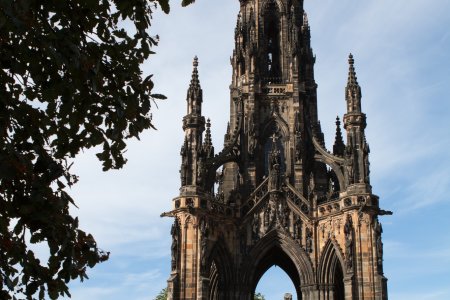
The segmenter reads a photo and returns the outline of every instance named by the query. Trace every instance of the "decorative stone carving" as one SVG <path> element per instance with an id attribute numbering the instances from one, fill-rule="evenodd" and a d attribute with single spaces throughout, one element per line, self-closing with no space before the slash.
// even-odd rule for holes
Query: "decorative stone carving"
<path id="1" fill-rule="evenodd" d="M 186 207 L 191 208 L 195 207 L 194 206 L 194 200 L 191 198 L 187 198 L 186 201 Z"/>
<path id="2" fill-rule="evenodd" d="M 352 205 L 352 201 L 351 198 L 345 198 L 344 201 L 344 206 L 347 207 L 348 207 Z"/>
<path id="3" fill-rule="evenodd" d="M 284 231 L 289 232 L 290 222 L 290 218 L 291 212 L 288 206 L 286 205 L 285 204 L 283 211 L 281 220 L 282 222 L 282 227 L 286 230 Z"/>
<path id="4" fill-rule="evenodd" d="M 353 223 L 351 215 L 347 215 L 347 219 L 345 225 L 344 224 L 345 244 L 345 253 L 346 257 L 347 269 L 352 270 L 353 268 L 353 251 L 354 245 L 353 227 Z"/>

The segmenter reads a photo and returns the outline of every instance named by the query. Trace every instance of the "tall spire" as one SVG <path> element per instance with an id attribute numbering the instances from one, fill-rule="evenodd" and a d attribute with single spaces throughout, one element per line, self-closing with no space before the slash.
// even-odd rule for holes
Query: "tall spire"
<path id="1" fill-rule="evenodd" d="M 357 112 L 361 112 L 361 89 L 358 83 L 355 69 L 354 64 L 354 59 L 352 54 L 350 54 L 348 59 L 349 65 L 348 83 L 347 84 L 346 91 L 347 111 L 348 113 Z"/>
<path id="2" fill-rule="evenodd" d="M 333 154 L 336 155 L 342 156 L 344 155 L 345 147 L 345 143 L 344 145 L 341 129 L 340 127 L 341 123 L 339 117 L 337 117 L 336 120 L 336 129 L 335 142 L 333 148 Z"/>

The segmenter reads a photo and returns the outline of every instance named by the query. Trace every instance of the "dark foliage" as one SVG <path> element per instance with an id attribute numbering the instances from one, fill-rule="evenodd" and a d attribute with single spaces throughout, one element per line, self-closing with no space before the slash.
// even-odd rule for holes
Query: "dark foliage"
<path id="1" fill-rule="evenodd" d="M 101 145 L 102 151 L 97 155 L 105 170 L 121 168 L 125 163 L 124 153 L 127 139 L 138 138 L 143 130 L 153 128 L 150 111 L 152 102 L 165 96 L 154 93 L 151 76 L 144 77 L 139 66 L 151 55 L 158 38 L 148 34 L 152 13 L 158 3 L 166 14 L 169 10 L 168 0 L 80 0 L 76 1 L 46 0 L 0 0 L 0 256 L 0 299 L 57 298 L 62 295 L 69 295 L 67 284 L 70 280 L 87 278 L 86 269 L 108 259 L 108 254 L 99 249 L 93 236 L 78 228 L 78 220 L 69 214 L 69 205 L 76 205 L 66 189 L 77 182 L 77 177 L 70 172 L 71 163 L 81 150 Z M 46 245 L 49 251 L 48 261 L 40 261 L 32 250 L 32 244 Z M 183 0 L 182 5 L 190 4 L 193 0 Z"/>

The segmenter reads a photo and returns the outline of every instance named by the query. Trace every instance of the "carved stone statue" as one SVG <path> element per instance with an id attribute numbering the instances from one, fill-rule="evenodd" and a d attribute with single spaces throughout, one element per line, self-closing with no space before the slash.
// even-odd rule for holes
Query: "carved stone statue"
<path id="1" fill-rule="evenodd" d="M 309 180 L 308 191 L 308 198 L 311 199 L 313 198 L 314 191 L 315 189 L 315 185 L 314 174 L 311 172 Z"/>
<path id="2" fill-rule="evenodd" d="M 366 144 L 368 143 L 364 143 L 364 161 L 365 177 L 364 179 L 365 183 L 370 183 L 370 167 L 369 156 L 370 150 L 368 145 Z"/>
<path id="3" fill-rule="evenodd" d="M 270 221 L 270 205 L 266 205 L 266 207 L 264 213 L 264 227 L 267 228 L 268 228 Z"/>
<path id="4" fill-rule="evenodd" d="M 177 265 L 178 251 L 179 231 L 179 226 L 178 219 L 175 218 L 174 224 L 172 225 L 171 230 L 172 241 L 171 250 L 171 267 L 172 271 L 176 270 Z"/>
<path id="5" fill-rule="evenodd" d="M 253 157 L 255 148 L 256 148 L 256 134 L 255 125 L 253 117 L 253 114 L 250 114 L 248 121 L 248 152 L 251 157 Z"/>
<path id="6" fill-rule="evenodd" d="M 260 225 L 259 218 L 259 214 L 257 213 L 255 213 L 252 222 L 252 241 L 255 242 L 259 239 L 259 229 Z"/>
<path id="7" fill-rule="evenodd" d="M 353 157 L 352 153 L 350 149 L 347 149 L 346 154 L 345 165 L 348 181 L 349 184 L 353 184 L 354 182 L 354 174 Z"/>
<path id="8" fill-rule="evenodd" d="M 308 253 L 312 253 L 313 251 L 312 231 L 309 227 L 308 227 L 307 227 L 305 232 L 306 236 L 305 251 Z"/>
<path id="9" fill-rule="evenodd" d="M 207 222 L 206 219 L 201 219 L 200 224 L 200 233 L 201 237 L 200 248 L 201 268 L 204 269 L 206 265 L 206 258 L 207 244 L 209 232 L 209 227 Z"/>
<path id="10" fill-rule="evenodd" d="M 280 184 L 280 179 L 279 181 L 280 175 L 280 168 L 279 164 L 274 164 L 271 168 L 269 175 L 270 176 L 269 181 L 269 188 L 271 191 L 274 190 L 279 190 Z"/>
<path id="11" fill-rule="evenodd" d="M 351 215 L 347 215 L 347 220 L 344 226 L 345 242 L 345 246 L 346 252 L 345 251 L 347 266 L 348 269 L 353 269 L 353 224 L 352 220 Z"/>
<path id="12" fill-rule="evenodd" d="M 382 233 L 383 232 L 381 223 L 376 218 L 375 225 L 376 247 L 377 255 L 377 262 L 380 273 L 382 272 L 383 260 L 383 245 L 381 237 Z"/>
<path id="13" fill-rule="evenodd" d="M 283 211 L 282 221 L 282 225 L 284 229 L 288 232 L 289 232 L 290 222 L 290 210 L 288 206 L 286 204 Z"/>
<path id="14" fill-rule="evenodd" d="M 296 215 L 294 215 L 293 233 L 293 239 L 301 244 L 302 234 L 302 222 L 300 218 Z"/>
<path id="15" fill-rule="evenodd" d="M 296 162 L 300 162 L 301 158 L 301 147 L 302 145 L 301 134 L 299 131 L 296 136 L 295 153 L 295 160 Z"/>
<path id="16" fill-rule="evenodd" d="M 197 184 L 201 185 L 202 183 L 203 185 L 203 179 L 205 172 L 204 160 L 203 157 L 201 157 L 198 159 L 197 170 Z"/>
<path id="17" fill-rule="evenodd" d="M 186 138 L 181 148 L 180 154 L 182 158 L 181 168 L 180 169 L 180 173 L 181 185 L 183 186 L 187 185 L 188 169 L 189 168 L 188 163 L 188 143 Z"/>

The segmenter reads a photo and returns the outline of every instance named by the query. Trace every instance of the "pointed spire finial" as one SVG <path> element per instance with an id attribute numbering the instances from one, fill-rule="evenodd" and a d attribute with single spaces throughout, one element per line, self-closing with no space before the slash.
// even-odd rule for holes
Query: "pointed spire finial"
<path id="1" fill-rule="evenodd" d="M 193 66 L 196 68 L 198 65 L 198 58 L 195 54 L 193 62 Z"/>
<path id="2" fill-rule="evenodd" d="M 205 140 L 205 145 L 212 145 L 211 134 L 211 125 L 210 120 L 208 117 L 206 125 Z"/>
<path id="3" fill-rule="evenodd" d="M 349 86 L 352 85 L 358 85 L 355 68 L 354 65 L 354 58 L 352 54 L 350 52 L 348 60 L 349 66 L 348 84 Z"/>
<path id="4" fill-rule="evenodd" d="M 361 112 L 361 89 L 358 83 L 355 69 L 354 64 L 354 56 L 350 53 L 348 60 L 349 64 L 348 81 L 346 89 L 347 112 Z"/>
<path id="5" fill-rule="evenodd" d="M 198 88 L 200 85 L 199 81 L 198 70 L 197 68 L 199 63 L 198 62 L 198 58 L 196 55 L 193 60 L 193 69 L 191 83 L 190 87 L 193 88 Z"/>
<path id="6" fill-rule="evenodd" d="M 187 97 L 188 107 L 187 114 L 201 115 L 201 103 L 203 102 L 202 95 L 202 90 L 200 86 L 198 71 L 197 66 L 198 68 L 198 59 L 196 55 L 193 60 L 193 69 L 191 78 L 189 86 L 187 93 Z"/>
<path id="7" fill-rule="evenodd" d="M 203 149 L 206 154 L 206 157 L 209 158 L 214 156 L 214 148 L 212 143 L 211 132 L 211 123 L 209 118 L 208 118 L 206 123 L 206 127 L 205 138 L 203 145 Z"/>
<path id="8" fill-rule="evenodd" d="M 336 155 L 343 156 L 345 148 L 345 144 L 344 144 L 341 130 L 340 126 L 341 124 L 339 116 L 337 116 L 336 119 L 336 129 L 335 142 L 333 148 L 333 154 Z"/>
<path id="9" fill-rule="evenodd" d="M 348 60 L 350 65 L 353 66 L 354 64 L 354 59 L 352 53 L 349 54 L 349 59 Z"/>

